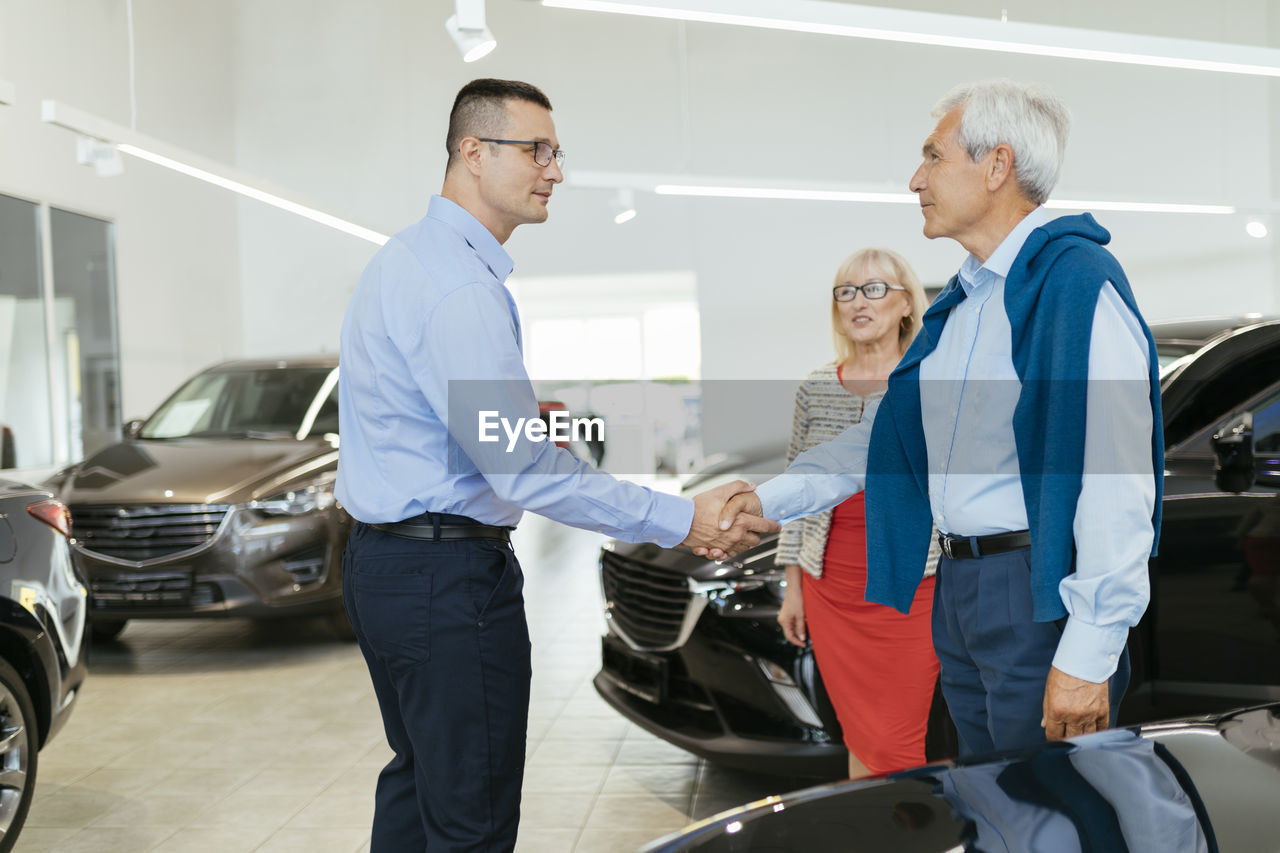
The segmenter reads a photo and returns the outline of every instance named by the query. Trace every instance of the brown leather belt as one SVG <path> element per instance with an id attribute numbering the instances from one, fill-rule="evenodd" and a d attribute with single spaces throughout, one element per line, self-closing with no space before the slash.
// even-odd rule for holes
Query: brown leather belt
<path id="1" fill-rule="evenodd" d="M 968 559 L 1011 551 L 1029 547 L 1031 542 L 1028 530 L 977 537 L 961 537 L 939 534 L 938 541 L 944 555 L 952 559 Z"/>
<path id="2" fill-rule="evenodd" d="M 482 524 L 477 522 L 460 524 L 437 520 L 433 523 L 428 521 L 414 520 L 389 523 L 374 523 L 369 526 L 386 533 L 404 538 L 431 541 L 481 539 L 510 542 L 510 528 Z"/>

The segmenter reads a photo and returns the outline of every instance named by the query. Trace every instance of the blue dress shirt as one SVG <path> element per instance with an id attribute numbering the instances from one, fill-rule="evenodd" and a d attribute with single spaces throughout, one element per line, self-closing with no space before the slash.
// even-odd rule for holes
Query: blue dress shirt
<path id="1" fill-rule="evenodd" d="M 369 523 L 400 521 L 429 511 L 464 515 L 491 525 L 515 526 L 526 509 L 560 522 L 631 541 L 653 541 L 670 548 L 687 537 L 693 518 L 692 502 L 616 479 L 594 469 L 550 441 L 511 440 L 499 429 L 500 440 L 482 440 L 480 411 L 493 411 L 510 420 L 538 418 L 538 402 L 524 367 L 519 316 L 505 282 L 514 265 L 496 238 L 466 210 L 439 195 L 432 197 L 426 217 L 393 237 L 368 264 L 352 297 L 343 324 L 340 355 L 340 448 L 336 497 L 354 518 Z"/>
<path id="2" fill-rule="evenodd" d="M 1149 599 L 1147 560 L 1153 541 L 1154 481 L 1149 463 L 1153 424 L 1147 396 L 1149 365 L 1145 338 L 1136 318 L 1109 283 L 1100 292 L 1090 339 L 1085 446 L 1085 472 L 1073 527 L 1077 552 L 1076 571 L 1060 581 L 1059 590 L 1069 616 L 1052 665 L 1071 675 L 1100 684 L 1114 672 L 1131 626 L 1137 624 Z M 1028 529 L 1013 428 L 1013 411 L 1021 388 L 1012 361 L 1011 327 L 1004 306 L 1004 279 L 1031 231 L 1052 217 L 1039 207 L 1017 225 L 984 264 L 970 254 L 959 272 L 967 297 L 952 310 L 935 350 L 920 363 L 920 393 L 929 468 L 929 497 L 935 525 L 945 534 L 973 536 Z M 800 455 L 784 474 L 756 489 L 768 517 L 783 522 L 831 507 L 863 487 L 873 411 L 839 438 Z M 1132 393 L 1139 381 L 1143 393 Z"/>

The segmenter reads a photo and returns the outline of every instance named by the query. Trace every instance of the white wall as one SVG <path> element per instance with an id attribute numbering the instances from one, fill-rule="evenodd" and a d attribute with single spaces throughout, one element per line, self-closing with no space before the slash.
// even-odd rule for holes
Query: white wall
<path id="1" fill-rule="evenodd" d="M 570 170 L 665 172 L 863 184 L 901 191 L 915 167 L 933 103 L 952 83 L 998 75 L 1048 83 L 1071 104 L 1076 121 L 1058 197 L 1146 198 L 1269 207 L 1280 192 L 1276 83 L 1256 78 L 1044 59 L 563 11 L 525 0 L 488 0 L 489 20 L 500 47 L 482 62 L 464 66 L 444 30 L 446 0 L 228 0 L 136 0 L 139 130 L 228 162 L 373 228 L 391 232 L 419 218 L 442 180 L 447 112 L 458 87 L 474 76 L 514 77 L 537 83 L 549 93 Z M 141 412 L 183 375 L 217 357 L 334 349 L 345 300 L 374 246 L 131 161 L 124 177 L 105 181 L 72 164 L 73 137 L 35 121 L 38 97 L 56 97 L 127 124 L 123 0 L 0 0 L 0 76 L 19 83 L 20 106 L 0 109 L 0 189 L 116 219 L 126 414 Z M 696 274 L 702 311 L 704 377 L 795 380 L 830 355 L 825 296 L 838 261 L 859 246 L 883 243 L 904 252 L 930 283 L 945 281 L 963 257 L 955 243 L 925 241 L 913 207 L 641 197 L 635 222 L 613 226 L 604 189 L 557 188 L 548 225 L 520 229 L 508 244 L 519 277 L 680 270 Z M 1101 215 L 1150 319 L 1209 313 L 1276 311 L 1280 241 L 1247 238 L 1241 217 Z M 1254 44 L 1280 44 L 1280 15 L 1273 0 L 1237 0 L 1226 6 L 1189 0 L 1061 3 L 970 0 L 910 0 L 911 8 L 1018 20 Z M 791 407 L 783 384 L 773 400 L 707 400 L 710 450 L 785 433 Z"/>
<path id="2" fill-rule="evenodd" d="M 1269 207 L 1272 193 L 1272 91 L 1276 84 L 1255 78 L 1088 63 L 544 9 L 528 0 L 488 0 L 489 23 L 500 43 L 493 55 L 470 66 L 461 63 L 442 26 L 446 5 L 390 0 L 372 6 L 309 0 L 240 0 L 237 18 L 238 149 L 242 164 L 327 201 L 363 222 L 392 231 L 418 218 L 441 181 L 446 113 L 457 88 L 473 76 L 515 77 L 537 83 L 549 93 L 572 180 L 572 169 L 758 177 L 858 184 L 903 191 L 931 125 L 930 106 L 954 82 L 998 76 L 1044 82 L 1072 106 L 1076 124 L 1057 197 L 1177 200 Z M 924 240 L 915 207 L 664 198 L 641 194 L 638 219 L 621 228 L 609 221 L 607 191 L 564 187 L 556 190 L 550 223 L 518 230 L 508 245 L 519 276 L 691 268 L 698 279 L 703 320 L 705 378 L 795 379 L 830 356 L 825 295 L 834 269 L 847 253 L 866 244 L 890 245 L 908 255 L 927 282 L 945 282 L 964 255 L 954 242 Z M 1151 320 L 1197 314 L 1277 310 L 1275 241 L 1249 238 L 1242 217 L 1099 214 Z M 313 244 L 291 262 L 297 282 L 281 283 L 281 243 L 245 209 L 239 234 L 245 298 L 276 306 L 269 322 L 246 319 L 246 347 L 270 351 L 285 328 L 316 347 L 333 347 L 343 303 L 365 255 L 344 237 Z M 1270 2 L 1241 0 L 1229 9 L 1191 2 L 1117 4 L 1093 0 L 1073 6 L 1039 3 L 1008 6 L 1010 19 L 1266 45 Z M 709 445 L 745 445 L 786 432 L 791 410 L 785 383 L 748 397 L 727 390 L 705 407 Z M 989 4 L 917 1 L 912 8 L 965 14 L 998 15 Z M 319 298 L 298 311 L 292 291 L 304 286 Z"/>
<path id="3" fill-rule="evenodd" d="M 125 3 L 121 0 L 0 0 L 0 77 L 16 84 L 18 104 L 0 108 L 0 192 L 39 201 L 115 222 L 124 416 L 145 414 L 189 374 L 210 363 L 241 352 L 236 205 L 226 193 L 132 159 L 121 176 L 104 180 L 75 162 L 75 135 L 39 121 L 40 100 L 51 97 L 124 125 L 130 124 Z M 230 78 L 231 30 L 225 9 L 197 0 L 136 0 L 134 4 L 137 50 L 137 130 L 225 161 L 235 158 Z"/>

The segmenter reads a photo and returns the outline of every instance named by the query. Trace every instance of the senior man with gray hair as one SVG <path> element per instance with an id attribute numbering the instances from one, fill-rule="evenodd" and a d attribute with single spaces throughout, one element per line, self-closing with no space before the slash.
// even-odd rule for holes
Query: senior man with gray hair
<path id="1" fill-rule="evenodd" d="M 938 566 L 932 628 L 945 696 L 965 755 L 1068 737 L 1112 726 L 1130 674 L 1125 642 L 1149 602 L 1147 560 L 1158 537 L 1163 448 L 1155 345 L 1120 265 L 1104 247 L 1111 237 L 1088 213 L 1055 218 L 1043 208 L 1060 172 L 1071 117 L 1061 101 L 1045 90 L 1002 80 L 955 88 L 933 110 L 939 121 L 923 145 L 923 161 L 909 184 L 920 200 L 926 237 L 956 239 L 970 254 L 923 318 L 922 330 L 893 373 L 877 411 L 838 438 L 799 455 L 784 474 L 730 501 L 721 525 L 745 509 L 784 523 L 833 506 L 865 486 L 867 492 L 868 574 L 866 598 L 907 612 L 925 564 L 932 522 L 939 529 L 944 555 Z"/>

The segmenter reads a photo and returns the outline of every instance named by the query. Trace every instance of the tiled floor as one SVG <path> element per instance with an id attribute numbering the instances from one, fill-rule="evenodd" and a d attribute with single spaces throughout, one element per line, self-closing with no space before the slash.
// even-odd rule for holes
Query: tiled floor
<path id="1" fill-rule="evenodd" d="M 111 851 L 319 853 L 366 851 L 376 775 L 389 756 L 364 663 L 356 647 L 333 640 L 325 624 L 305 621 L 261 624 L 229 620 L 204 622 L 160 621 L 131 623 L 117 643 L 95 649 L 88 683 L 65 731 L 39 756 L 37 796 L 16 851 Z M 724 808 L 802 785 L 799 780 L 752 777 L 712 767 L 630 725 L 597 697 L 590 681 L 598 668 L 601 616 L 594 557 L 602 538 L 527 517 L 515 538 L 524 571 L 535 665 L 519 853 L 597 853 L 634 850 L 643 843 Z"/>

